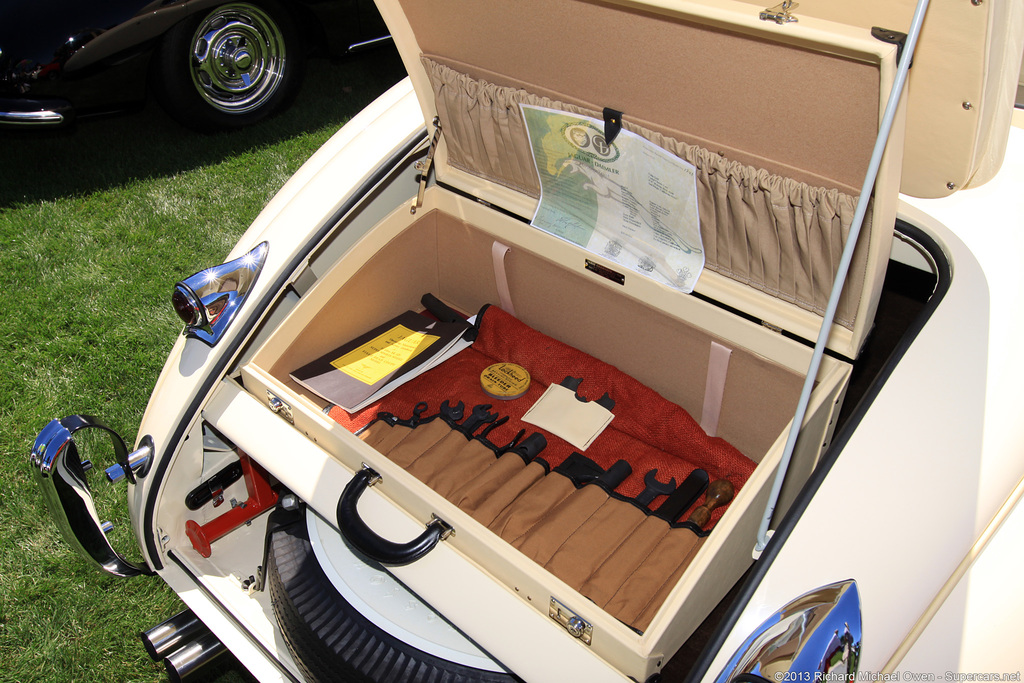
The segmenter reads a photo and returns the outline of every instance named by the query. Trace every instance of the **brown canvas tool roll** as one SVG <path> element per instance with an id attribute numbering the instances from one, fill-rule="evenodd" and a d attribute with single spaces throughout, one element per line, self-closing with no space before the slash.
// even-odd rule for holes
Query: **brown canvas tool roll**
<path id="1" fill-rule="evenodd" d="M 359 436 L 471 515 L 525 555 L 541 565 L 634 629 L 643 631 L 666 596 L 672 581 L 679 577 L 702 543 L 704 532 L 690 524 L 677 525 L 651 515 L 647 508 L 608 491 L 599 481 L 614 482 L 628 475 L 629 467 L 623 463 L 617 475 L 587 460 L 589 482 L 580 481 L 578 466 L 550 469 L 538 454 L 543 448 L 543 438 L 531 437 L 498 447 L 463 425 L 438 413 L 425 418 L 419 404 L 417 414 L 406 420 L 384 413 Z M 587 459 L 577 454 L 573 461 L 578 465 Z"/>
<path id="2" fill-rule="evenodd" d="M 508 443 L 521 429 L 540 432 L 548 441 L 542 457 L 548 467 L 557 469 L 577 451 L 569 442 L 521 420 L 523 416 L 551 385 L 562 383 L 566 377 L 583 378 L 581 395 L 594 399 L 606 392 L 614 401 L 614 419 L 586 450 L 586 457 L 607 471 L 620 459 L 628 461 L 633 471 L 613 490 L 624 497 L 635 497 L 645 490 L 647 474 L 656 469 L 660 481 L 682 481 L 696 468 L 705 469 L 712 479 L 728 479 L 739 491 L 756 464 L 723 439 L 709 436 L 686 411 L 615 367 L 541 333 L 491 305 L 478 314 L 478 336 L 471 347 L 399 387 L 376 404 L 352 415 L 335 406 L 329 414 L 350 431 L 358 432 L 384 412 L 402 417 L 402 421 L 425 419 L 421 402 L 430 402 L 429 412 L 462 428 L 473 414 L 453 418 L 453 406 L 464 400 L 466 406 L 489 405 L 510 419 L 502 425 L 499 420 L 478 423 L 475 434 L 493 428 L 487 439 L 494 444 Z M 480 384 L 480 373 L 497 362 L 515 362 L 530 371 L 531 384 L 523 398 L 501 402 L 484 394 Z M 530 524 L 526 521 L 511 521 L 501 515 L 504 511 L 480 496 L 474 514 L 504 537 L 506 522 L 519 529 L 513 538 Z M 413 443 L 401 443 L 389 457 L 404 468 L 427 450 L 414 447 L 422 437 L 432 445 L 443 436 L 436 424 Z M 716 523 L 723 511 L 716 510 L 711 521 Z M 649 503 L 655 507 L 662 501 L 660 496 Z M 426 468 L 429 460 L 418 465 Z"/>
<path id="3" fill-rule="evenodd" d="M 464 480 L 464 484 L 455 490 L 448 496 L 450 500 L 485 524 L 488 522 L 478 516 L 478 510 L 482 508 L 487 501 L 494 501 L 498 504 L 508 496 L 515 497 L 515 491 L 524 488 L 544 474 L 543 468 L 538 464 L 536 477 L 527 477 L 521 485 L 512 483 L 514 479 L 521 476 L 527 467 L 519 455 L 507 452 L 496 459 L 482 472 L 474 478 Z M 499 489 L 504 490 L 501 498 L 497 494 Z"/>

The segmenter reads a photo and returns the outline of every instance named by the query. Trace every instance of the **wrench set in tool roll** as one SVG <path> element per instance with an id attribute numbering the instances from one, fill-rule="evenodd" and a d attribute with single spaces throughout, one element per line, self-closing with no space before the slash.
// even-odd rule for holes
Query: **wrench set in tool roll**
<path id="1" fill-rule="evenodd" d="M 474 344 L 435 368 L 402 385 L 376 403 L 351 414 L 335 406 L 328 411 L 333 418 L 512 545 L 637 631 L 642 632 L 756 464 L 721 438 L 709 437 L 686 411 L 615 368 L 535 330 L 496 307 L 487 306 L 477 315 Z M 480 384 L 496 364 L 514 364 L 516 377 L 528 377 L 528 387 L 509 400 L 496 397 L 492 384 Z M 547 400 L 553 388 L 595 416 L 583 434 L 565 434 L 589 419 L 562 398 Z M 562 420 L 560 405 L 573 417 Z"/>

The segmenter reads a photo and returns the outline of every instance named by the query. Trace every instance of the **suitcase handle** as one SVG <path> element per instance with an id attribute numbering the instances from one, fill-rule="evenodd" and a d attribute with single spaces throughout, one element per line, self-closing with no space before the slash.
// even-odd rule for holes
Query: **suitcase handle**
<path id="1" fill-rule="evenodd" d="M 435 547 L 438 541 L 446 539 L 453 532 L 453 528 L 434 514 L 421 535 L 406 543 L 398 543 L 385 539 L 369 528 L 359 515 L 357 508 L 358 499 L 367 488 L 381 481 L 380 475 L 375 471 L 364 464 L 363 469 L 356 473 L 352 479 L 346 486 L 339 500 L 337 508 L 337 522 L 343 537 L 353 546 L 367 556 L 385 565 L 402 566 L 415 562 Z"/>

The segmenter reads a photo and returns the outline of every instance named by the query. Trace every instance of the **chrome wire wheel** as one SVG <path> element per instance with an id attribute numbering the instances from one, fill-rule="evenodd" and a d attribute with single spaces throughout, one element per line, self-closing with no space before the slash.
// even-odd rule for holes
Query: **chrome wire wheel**
<path id="1" fill-rule="evenodd" d="M 192 38 L 190 52 L 192 81 L 203 100 L 215 109 L 233 115 L 243 114 L 258 109 L 273 97 L 284 81 L 287 55 L 283 31 L 267 13 L 255 6 L 245 3 L 234 3 L 218 7 L 199 24 Z"/>

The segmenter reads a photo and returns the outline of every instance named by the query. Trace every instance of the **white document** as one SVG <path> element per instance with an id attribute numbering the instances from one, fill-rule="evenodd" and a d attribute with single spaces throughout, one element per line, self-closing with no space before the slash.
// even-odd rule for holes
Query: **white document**
<path id="1" fill-rule="evenodd" d="M 603 121 L 555 110 L 521 104 L 541 185 L 541 199 L 531 224 L 628 269 L 685 292 L 691 292 L 704 266 L 704 253 L 700 234 L 694 166 L 635 134 L 622 130 L 611 145 L 605 142 Z"/>

